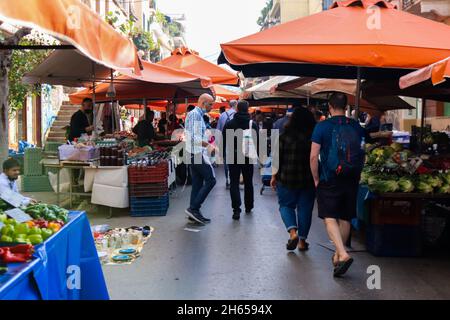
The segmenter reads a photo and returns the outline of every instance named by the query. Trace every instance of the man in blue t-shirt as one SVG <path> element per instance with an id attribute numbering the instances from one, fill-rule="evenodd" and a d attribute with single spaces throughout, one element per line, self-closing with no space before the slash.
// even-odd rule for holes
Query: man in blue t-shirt
<path id="1" fill-rule="evenodd" d="M 349 238 L 351 227 L 350 221 L 356 217 L 356 208 L 357 194 L 359 182 L 359 172 L 353 176 L 342 178 L 333 172 L 332 168 L 327 167 L 327 162 L 332 146 L 333 131 L 336 127 L 344 123 L 351 126 L 348 130 L 355 134 L 361 143 L 365 134 L 364 129 L 355 121 L 345 117 L 345 111 L 347 104 L 347 96 L 342 93 L 334 93 L 330 96 L 329 103 L 329 111 L 332 117 L 317 124 L 312 135 L 312 143 L 310 161 L 311 170 L 317 190 L 318 213 L 320 218 L 324 219 L 328 235 L 335 245 L 336 251 L 333 256 L 334 276 L 341 276 L 347 271 L 353 261 L 347 252 L 344 245 Z"/>

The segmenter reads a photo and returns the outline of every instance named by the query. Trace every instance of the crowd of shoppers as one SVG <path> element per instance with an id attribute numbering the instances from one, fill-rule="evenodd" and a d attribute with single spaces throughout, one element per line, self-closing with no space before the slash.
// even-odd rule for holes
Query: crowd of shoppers
<path id="1" fill-rule="evenodd" d="M 345 246 L 351 232 L 351 220 L 356 217 L 356 203 L 359 180 L 363 166 L 364 156 L 363 145 L 366 134 L 358 122 L 346 116 L 347 98 L 344 93 L 332 93 L 329 99 L 329 118 L 316 108 L 293 105 L 284 116 L 277 119 L 276 115 L 267 118 L 260 112 L 256 112 L 253 118 L 249 115 L 249 103 L 244 100 L 230 101 L 230 108 L 222 110 L 215 129 L 221 132 L 223 147 L 219 150 L 207 115 L 213 107 L 214 98 L 206 93 L 199 97 L 197 106 L 190 105 L 187 110 L 184 127 L 185 131 L 186 157 L 192 179 L 192 187 L 189 205 L 185 212 L 191 222 L 205 224 L 212 221 L 202 213 L 201 208 L 216 183 L 215 173 L 210 156 L 222 155 L 225 170 L 226 188 L 230 188 L 232 219 L 239 220 L 242 210 L 240 183 L 244 184 L 244 206 L 246 214 L 250 214 L 254 207 L 254 184 L 253 180 L 254 166 L 258 159 L 259 130 L 279 130 L 279 138 L 272 150 L 272 157 L 279 160 L 273 163 L 273 173 L 270 184 L 277 194 L 281 219 L 289 235 L 285 249 L 304 251 L 309 249 L 308 239 L 314 206 L 317 201 L 318 216 L 324 221 L 326 230 L 336 249 L 332 257 L 333 273 L 336 278 L 346 273 L 353 261 Z M 140 144 L 151 142 L 152 129 L 146 130 L 153 115 L 149 110 L 135 128 Z M 159 131 L 182 128 L 177 118 L 171 114 L 167 128 L 159 127 Z"/>

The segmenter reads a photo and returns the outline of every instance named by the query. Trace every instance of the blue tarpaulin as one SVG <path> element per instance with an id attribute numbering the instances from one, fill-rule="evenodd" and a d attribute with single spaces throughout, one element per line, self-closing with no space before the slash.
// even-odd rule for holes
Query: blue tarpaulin
<path id="1" fill-rule="evenodd" d="M 9 264 L 7 273 L 0 276 L 0 300 L 32 300 L 36 299 L 53 300 L 108 300 L 109 296 L 87 216 L 84 212 L 71 212 L 69 222 L 63 228 L 44 243 L 35 247 L 35 259 L 28 263 L 18 264 Z"/>

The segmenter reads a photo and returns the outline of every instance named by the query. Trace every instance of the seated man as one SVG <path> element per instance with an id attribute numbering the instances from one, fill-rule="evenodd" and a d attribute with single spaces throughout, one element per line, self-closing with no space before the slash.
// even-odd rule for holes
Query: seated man
<path id="1" fill-rule="evenodd" d="M 18 161 L 12 158 L 10 158 L 3 162 L 3 171 L 0 175 L 0 194 L 6 190 L 10 190 L 14 192 L 18 193 L 17 183 L 16 180 L 18 179 L 20 172 L 20 165 Z M 26 206 L 31 203 L 36 203 L 36 201 L 30 198 L 24 197 L 23 200 L 22 205 Z"/>

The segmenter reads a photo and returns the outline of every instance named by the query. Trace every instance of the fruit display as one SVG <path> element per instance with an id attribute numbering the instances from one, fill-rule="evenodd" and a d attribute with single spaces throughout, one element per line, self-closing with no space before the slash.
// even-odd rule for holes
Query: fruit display
<path id="1" fill-rule="evenodd" d="M 27 208 L 21 208 L 33 218 L 32 220 L 20 223 L 14 219 L 10 218 L 0 209 L 0 220 L 3 224 L 3 226 L 0 230 L 0 241 L 8 243 L 9 242 L 14 243 L 12 242 L 34 245 L 38 245 L 46 240 L 61 229 L 64 224 L 68 222 L 68 210 L 59 207 L 55 205 L 40 204 L 30 205 Z"/>
<path id="2" fill-rule="evenodd" d="M 363 171 L 361 175 L 361 184 L 366 184 L 371 192 L 378 193 L 410 193 L 415 192 L 429 194 L 450 194 L 450 170 L 441 170 L 445 168 L 446 158 L 438 158 L 432 159 L 427 155 L 416 155 L 409 150 L 404 150 L 401 144 L 395 143 L 388 146 L 379 147 L 371 145 L 366 145 L 366 163 Z"/>
<path id="3" fill-rule="evenodd" d="M 34 250 L 33 246 L 30 244 L 22 244 L 9 247 L 0 247 L 0 262 L 5 263 L 20 263 L 29 261 L 32 257 Z"/>

